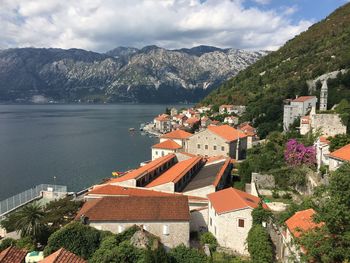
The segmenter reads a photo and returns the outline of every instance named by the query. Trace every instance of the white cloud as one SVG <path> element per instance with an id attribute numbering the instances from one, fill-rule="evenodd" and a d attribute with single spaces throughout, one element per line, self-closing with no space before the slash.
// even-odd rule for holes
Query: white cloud
<path id="1" fill-rule="evenodd" d="M 264 11 L 254 7 L 244 8 L 244 0 L 209 0 L 205 1 L 197 0 L 127 0 L 76 0 L 72 1 L 52 0 L 0 0 L 0 23 L 2 27 L 2 33 L 0 37 L 0 48 L 32 46 L 39 47 L 81 48 L 99 51 L 105 51 L 120 45 L 141 47 L 147 45 L 154 44 L 170 48 L 189 47 L 202 44 L 226 47 L 253 49 L 275 49 L 294 36 L 312 25 L 310 21 L 303 21 L 293 24 L 289 18 L 294 9 L 286 7 L 285 12 L 269 11 Z M 269 0 L 254 0 L 263 4 Z"/>

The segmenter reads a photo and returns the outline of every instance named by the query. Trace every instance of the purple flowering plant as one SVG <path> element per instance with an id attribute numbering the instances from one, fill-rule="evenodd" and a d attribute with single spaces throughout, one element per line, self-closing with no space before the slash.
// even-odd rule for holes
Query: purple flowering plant
<path id="1" fill-rule="evenodd" d="M 287 164 L 294 167 L 302 165 L 306 165 L 310 167 L 315 166 L 316 162 L 316 151 L 314 146 L 309 146 L 307 147 L 300 143 L 295 139 L 290 139 L 285 146 L 284 157 Z"/>

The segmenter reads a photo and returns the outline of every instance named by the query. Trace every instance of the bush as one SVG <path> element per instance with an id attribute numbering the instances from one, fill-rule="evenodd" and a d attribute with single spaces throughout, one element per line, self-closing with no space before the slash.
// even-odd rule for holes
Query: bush
<path id="1" fill-rule="evenodd" d="M 259 206 L 252 211 L 253 224 L 259 224 L 261 225 L 263 221 L 265 222 L 269 221 L 268 220 L 272 215 L 271 211 L 264 209 L 260 203 Z"/>
<path id="2" fill-rule="evenodd" d="M 200 242 L 203 247 L 206 244 L 208 244 L 211 252 L 215 252 L 218 245 L 218 243 L 215 237 L 212 233 L 208 232 L 201 234 L 200 238 Z"/>
<path id="3" fill-rule="evenodd" d="M 250 254 L 253 263 L 269 263 L 273 262 L 273 250 L 271 242 L 269 238 L 269 236 L 265 229 L 260 225 L 259 226 L 258 224 L 253 226 L 250 230 L 248 234 L 247 240 L 248 246 L 248 250 Z"/>
<path id="4" fill-rule="evenodd" d="M 276 199 L 280 198 L 280 196 L 278 192 L 279 191 L 273 190 L 272 193 L 272 197 Z"/>
<path id="5" fill-rule="evenodd" d="M 16 245 L 16 240 L 15 240 L 11 238 L 6 238 L 2 240 L 1 239 L 0 246 L 0 252 L 9 247 L 9 246 Z"/>
<path id="6" fill-rule="evenodd" d="M 133 225 L 122 232 L 116 235 L 116 240 L 117 244 L 118 244 L 124 241 L 129 241 L 134 234 L 139 230 L 140 230 L 140 227 L 136 226 L 138 225 Z"/>
<path id="7" fill-rule="evenodd" d="M 202 253 L 195 249 L 186 247 L 182 244 L 170 250 L 169 254 L 170 260 L 171 263 L 200 263 L 207 262 L 208 259 L 205 254 Z"/>
<path id="8" fill-rule="evenodd" d="M 35 250 L 35 245 L 33 243 L 32 239 L 29 237 L 24 237 L 22 238 L 18 240 L 17 239 L 16 245 L 18 248 L 25 249 L 29 251 Z"/>
<path id="9" fill-rule="evenodd" d="M 284 199 L 291 199 L 292 197 L 290 193 L 288 192 L 287 192 L 283 194 L 282 197 Z"/>
<path id="10" fill-rule="evenodd" d="M 62 247 L 83 258 L 86 259 L 90 258 L 92 255 L 98 248 L 100 244 L 101 236 L 101 232 L 89 226 L 81 224 L 80 222 L 72 222 L 54 233 L 49 237 L 48 243 L 44 250 L 44 255 L 46 256 L 56 251 Z"/>

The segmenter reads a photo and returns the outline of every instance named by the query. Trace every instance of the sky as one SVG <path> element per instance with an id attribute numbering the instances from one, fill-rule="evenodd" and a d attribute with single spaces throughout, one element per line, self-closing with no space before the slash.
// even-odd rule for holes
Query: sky
<path id="1" fill-rule="evenodd" d="M 20 47 L 35 47 L 78 48 L 100 52 L 105 52 L 119 46 L 130 46 L 139 48 L 149 45 L 155 45 L 166 48 L 172 49 L 202 45 L 209 45 L 224 48 L 236 48 L 254 50 L 276 50 L 288 40 L 306 29 L 312 24 L 321 20 L 337 8 L 345 4 L 350 0 L 0 0 L 0 49 Z"/>

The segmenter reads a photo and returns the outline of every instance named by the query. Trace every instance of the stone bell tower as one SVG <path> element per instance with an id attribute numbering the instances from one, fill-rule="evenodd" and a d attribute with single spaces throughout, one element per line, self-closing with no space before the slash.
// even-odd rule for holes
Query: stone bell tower
<path id="1" fill-rule="evenodd" d="M 319 106 L 320 111 L 326 111 L 327 109 L 328 90 L 327 79 L 323 82 L 320 93 L 320 108 Z"/>

